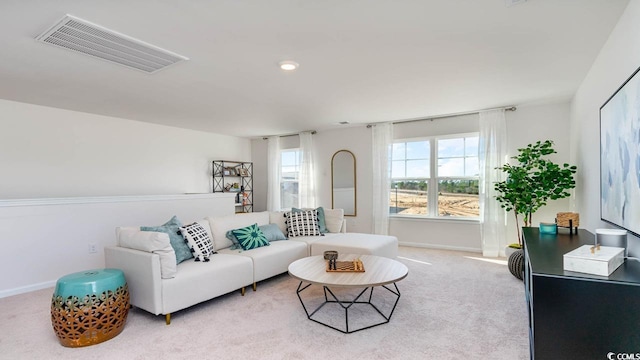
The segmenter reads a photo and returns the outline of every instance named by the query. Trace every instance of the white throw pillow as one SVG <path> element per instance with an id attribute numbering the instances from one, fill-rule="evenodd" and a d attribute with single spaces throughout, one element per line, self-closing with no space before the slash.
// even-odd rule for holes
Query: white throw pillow
<path id="1" fill-rule="evenodd" d="M 206 228 L 197 222 L 193 223 L 179 228 L 181 233 L 186 240 L 195 258 L 195 261 L 209 262 L 211 254 L 214 254 L 213 242 Z"/>
<path id="2" fill-rule="evenodd" d="M 176 257 L 175 252 L 169 241 L 169 236 L 167 233 L 144 231 L 140 231 L 139 228 L 116 228 L 119 246 L 123 247 L 157 254 L 160 259 L 160 263 L 161 277 L 165 279 L 175 277 L 177 273 Z"/>
<path id="3" fill-rule="evenodd" d="M 344 213 L 344 209 L 330 209 L 324 208 L 325 216 L 325 223 L 327 228 L 329 232 L 334 233 L 340 233 L 343 225 Z"/>

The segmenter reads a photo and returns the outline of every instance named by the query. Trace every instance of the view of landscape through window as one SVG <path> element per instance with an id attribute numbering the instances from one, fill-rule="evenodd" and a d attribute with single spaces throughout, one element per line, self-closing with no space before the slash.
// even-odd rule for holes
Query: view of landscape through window
<path id="1" fill-rule="evenodd" d="M 297 149 L 281 150 L 281 208 L 285 209 L 299 206 L 298 197 L 298 186 L 300 167 L 300 151 Z"/>
<path id="2" fill-rule="evenodd" d="M 478 135 L 450 138 L 433 138 L 411 141 L 402 141 L 394 143 L 392 149 L 391 173 L 390 214 L 416 215 L 450 217 L 479 217 L 479 174 L 478 151 Z M 430 202 L 437 203 L 437 208 L 430 209 Z M 432 188 L 434 192 L 430 194 Z M 432 177 L 432 168 L 434 173 Z"/>

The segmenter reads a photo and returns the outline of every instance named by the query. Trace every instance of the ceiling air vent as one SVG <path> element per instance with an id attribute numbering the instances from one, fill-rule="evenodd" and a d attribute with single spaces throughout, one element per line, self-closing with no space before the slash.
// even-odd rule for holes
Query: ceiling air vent
<path id="1" fill-rule="evenodd" d="M 102 59 L 151 74 L 188 58 L 163 49 L 73 16 L 67 15 L 49 29 L 37 37 L 35 40 Z"/>

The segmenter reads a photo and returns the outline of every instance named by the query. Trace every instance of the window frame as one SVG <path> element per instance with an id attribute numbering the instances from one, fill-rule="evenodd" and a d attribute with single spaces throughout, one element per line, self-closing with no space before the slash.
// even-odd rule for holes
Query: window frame
<path id="1" fill-rule="evenodd" d="M 439 220 L 454 221 L 468 221 L 479 222 L 479 216 L 443 216 L 439 215 L 438 197 L 439 189 L 439 182 L 442 180 L 476 180 L 480 183 L 480 173 L 476 176 L 444 176 L 440 177 L 438 173 L 438 140 L 466 138 L 469 137 L 479 137 L 479 132 L 467 132 L 461 133 L 394 139 L 392 144 L 425 141 L 429 141 L 429 177 L 400 177 L 394 178 L 391 167 L 393 162 L 392 153 L 392 149 L 390 149 L 390 166 L 389 170 L 390 178 L 390 185 L 397 181 L 425 181 L 427 184 L 427 212 L 425 215 L 417 214 L 401 214 L 389 212 L 389 217 Z M 437 206 L 429 206 L 429 204 L 434 204 Z M 406 155 L 404 159 L 406 165 Z M 479 152 L 476 156 L 479 158 Z M 391 192 L 393 188 L 388 189 Z"/>

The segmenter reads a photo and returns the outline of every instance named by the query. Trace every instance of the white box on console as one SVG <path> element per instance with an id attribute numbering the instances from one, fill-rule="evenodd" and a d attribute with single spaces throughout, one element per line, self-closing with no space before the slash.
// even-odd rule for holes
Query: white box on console
<path id="1" fill-rule="evenodd" d="M 592 246 L 588 245 L 584 245 L 576 249 L 563 255 L 563 260 L 564 270 L 591 274 L 604 276 L 608 276 L 618 268 L 624 261 L 624 248 L 601 246 L 599 250 L 595 250 L 595 252 L 591 253 Z"/>

